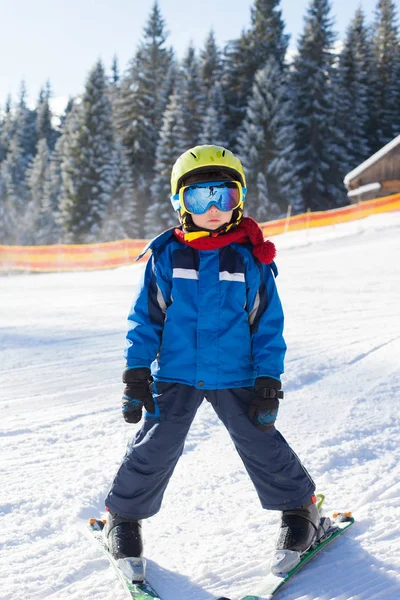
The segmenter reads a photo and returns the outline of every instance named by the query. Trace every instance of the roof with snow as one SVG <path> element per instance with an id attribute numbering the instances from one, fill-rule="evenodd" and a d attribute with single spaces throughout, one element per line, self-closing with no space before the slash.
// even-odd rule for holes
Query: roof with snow
<path id="1" fill-rule="evenodd" d="M 399 135 L 356 168 L 347 174 L 344 180 L 344 184 L 348 190 L 352 190 L 364 186 L 375 183 L 379 183 L 392 181 L 400 179 L 400 135 Z"/>

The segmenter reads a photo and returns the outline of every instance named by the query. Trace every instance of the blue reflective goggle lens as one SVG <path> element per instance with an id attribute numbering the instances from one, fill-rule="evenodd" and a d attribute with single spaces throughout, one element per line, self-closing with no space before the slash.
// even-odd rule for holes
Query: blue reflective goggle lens
<path id="1" fill-rule="evenodd" d="M 201 182 L 189 185 L 181 188 L 180 193 L 181 201 L 185 210 L 190 213 L 195 214 L 204 214 L 213 205 L 223 212 L 228 212 L 238 207 L 241 201 L 242 194 L 240 184 L 234 181 L 222 181 L 217 182 Z"/>

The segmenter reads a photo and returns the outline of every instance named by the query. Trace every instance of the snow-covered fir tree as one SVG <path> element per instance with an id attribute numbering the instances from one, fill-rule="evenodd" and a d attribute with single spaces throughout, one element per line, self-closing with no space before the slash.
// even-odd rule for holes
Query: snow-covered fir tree
<path id="1" fill-rule="evenodd" d="M 63 145 L 65 138 L 61 135 L 57 141 L 54 149 L 49 158 L 48 175 L 44 180 L 43 189 L 42 209 L 44 214 L 44 222 L 42 226 L 43 234 L 48 245 L 61 242 L 62 232 L 61 227 L 58 221 L 59 215 L 59 202 L 62 196 L 62 181 L 61 170 L 63 150 Z"/>
<path id="2" fill-rule="evenodd" d="M 205 46 L 200 55 L 200 74 L 202 87 L 204 95 L 204 101 L 201 130 L 199 142 L 207 144 L 227 145 L 226 130 L 226 112 L 225 99 L 222 84 L 222 77 L 223 73 L 221 52 L 217 45 L 214 32 L 211 30 L 205 42 Z"/>
<path id="3" fill-rule="evenodd" d="M 281 123 L 276 132 L 276 138 L 277 152 L 275 157 L 269 165 L 267 174 L 274 180 L 278 182 L 281 200 L 280 204 L 275 204 L 279 209 L 280 216 L 287 211 L 290 204 L 292 214 L 303 212 L 304 208 L 302 196 L 302 187 L 299 172 L 299 166 L 294 143 L 294 129 L 295 125 L 292 105 L 286 97 L 282 109 Z M 271 214 L 276 215 L 275 207 L 271 207 L 274 209 Z"/>
<path id="4" fill-rule="evenodd" d="M 186 54 L 183 59 L 180 77 L 180 100 L 182 108 L 182 114 L 185 144 L 187 148 L 193 147 L 199 143 L 202 127 L 205 105 L 205 96 L 200 75 L 200 66 L 194 46 L 190 44 Z"/>
<path id="5" fill-rule="evenodd" d="M 72 110 L 75 100 L 73 97 L 69 97 L 67 103 L 63 112 L 59 118 L 59 124 L 58 129 L 61 134 L 64 130 L 67 118 L 69 114 Z"/>
<path id="6" fill-rule="evenodd" d="M 121 80 L 117 56 L 114 56 L 111 67 L 111 75 L 109 78 L 109 82 L 108 89 L 109 97 L 112 108 L 112 112 L 113 118 L 112 117 L 113 125 L 115 130 L 115 134 L 118 135 L 116 128 L 117 118 L 117 104 L 119 97 Z"/>
<path id="7" fill-rule="evenodd" d="M 36 156 L 28 168 L 26 177 L 28 188 L 29 186 L 31 198 L 28 210 L 30 218 L 32 219 L 33 229 L 36 229 L 36 221 L 40 212 L 45 184 L 48 180 L 49 172 L 50 154 L 46 139 L 44 136 L 39 141 Z"/>
<path id="8" fill-rule="evenodd" d="M 6 195 L 5 188 L 5 184 L 3 180 L 2 166 L 0 162 L 0 245 L 6 244 L 8 240 L 7 239 L 8 227 L 6 210 L 5 199 Z"/>
<path id="9" fill-rule="evenodd" d="M 43 138 L 46 139 L 48 149 L 52 152 L 53 150 L 59 134 L 53 126 L 52 121 L 53 116 L 50 107 L 51 90 L 49 82 L 48 82 L 45 87 L 40 90 L 38 102 L 36 108 L 36 131 L 38 140 Z"/>
<path id="10" fill-rule="evenodd" d="M 113 87 L 117 88 L 119 87 L 120 79 L 120 75 L 119 68 L 118 59 L 116 55 L 114 55 L 111 68 L 112 74 L 110 82 Z"/>
<path id="11" fill-rule="evenodd" d="M 373 34 L 372 38 L 373 56 L 376 84 L 372 100 L 373 106 L 372 122 L 370 126 L 370 146 L 374 153 L 400 133 L 400 84 L 399 80 L 400 70 L 400 45 L 396 3 L 391 0 L 378 0 L 375 21 L 372 28 Z"/>
<path id="12" fill-rule="evenodd" d="M 212 29 L 207 36 L 204 48 L 200 54 L 200 75 L 205 95 L 207 101 L 211 98 L 215 85 L 221 82 L 222 72 L 222 61 L 221 52 L 216 41 L 214 32 Z"/>
<path id="13" fill-rule="evenodd" d="M 136 53 L 129 65 L 127 72 L 121 82 L 120 92 L 116 107 L 115 116 L 117 130 L 127 151 L 135 183 L 135 190 L 139 223 L 143 224 L 155 159 L 156 148 L 163 115 L 167 100 L 164 88 L 164 84 L 171 64 L 171 50 L 166 47 L 167 34 L 164 21 L 159 10 L 158 2 L 155 2 L 144 30 L 144 34 Z"/>
<path id="14" fill-rule="evenodd" d="M 282 16 L 282 12 L 280 6 L 280 0 L 255 0 L 254 5 L 251 9 L 251 26 L 249 32 L 249 39 L 252 52 L 253 63 L 252 68 L 253 74 L 265 65 L 269 58 L 273 57 L 281 69 L 284 69 L 286 55 L 288 47 L 290 36 L 284 33 L 285 25 Z"/>
<path id="15" fill-rule="evenodd" d="M 5 159 L 6 153 L 6 148 L 2 141 L 2 124 L 3 126 L 1 119 L 0 120 L 0 162 Z"/>
<path id="16" fill-rule="evenodd" d="M 86 220 L 86 214 L 91 209 L 87 206 L 87 202 L 82 190 L 82 181 L 80 165 L 81 161 L 79 138 L 83 123 L 83 109 L 76 101 L 65 120 L 63 134 L 60 140 L 62 144 L 62 153 L 60 163 L 60 185 L 57 216 L 57 222 L 61 232 L 61 242 L 66 243 L 75 243 L 79 241 L 84 241 L 88 228 Z M 79 226 L 82 219 L 82 227 Z"/>
<path id="17" fill-rule="evenodd" d="M 270 57 L 274 58 L 283 70 L 289 41 L 289 36 L 284 33 L 285 24 L 282 18 L 282 12 L 280 8 L 280 0 L 256 0 L 251 10 L 251 25 L 248 31 L 243 31 L 239 38 L 228 43 L 225 50 L 224 63 L 224 87 L 226 100 L 227 118 L 227 133 L 231 147 L 235 148 L 237 131 L 241 124 L 245 115 L 248 100 L 250 96 L 255 75 L 258 70 L 264 67 Z"/>
<path id="18" fill-rule="evenodd" d="M 0 123 L 0 163 L 4 160 L 8 152 L 11 140 L 14 134 L 15 126 L 14 120 L 12 116 L 11 107 L 12 107 L 11 96 L 8 96 L 3 110 L 1 114 Z"/>
<path id="19" fill-rule="evenodd" d="M 170 100 L 164 114 L 164 118 L 156 153 L 156 162 L 154 170 L 153 183 L 151 187 L 151 201 L 148 206 L 145 219 L 145 237 L 153 237 L 162 231 L 177 224 L 177 217 L 173 210 L 170 201 L 171 190 L 170 185 L 171 170 L 176 160 L 188 147 L 186 141 L 186 132 L 183 125 L 183 120 L 180 90 L 178 85 L 176 91 L 171 95 Z"/>
<path id="20" fill-rule="evenodd" d="M 202 119 L 202 127 L 200 135 L 199 143 L 204 144 L 214 144 L 223 146 L 227 146 L 228 142 L 226 136 L 226 112 L 225 101 L 221 83 L 217 81 L 210 93 L 210 97 Z"/>
<path id="21" fill-rule="evenodd" d="M 172 50 L 170 50 L 170 63 L 164 79 L 161 91 L 160 98 L 160 110 L 162 111 L 160 123 L 160 130 L 162 125 L 165 111 L 170 100 L 171 95 L 174 93 L 177 87 L 180 80 L 180 64 L 175 58 L 173 54 Z M 157 141 L 158 144 L 159 137 Z"/>
<path id="22" fill-rule="evenodd" d="M 223 61 L 224 68 L 223 77 L 223 88 L 226 107 L 226 136 L 228 141 L 229 147 L 232 151 L 238 150 L 237 145 L 237 133 L 245 116 L 248 99 L 251 92 L 254 73 L 249 72 L 249 65 L 251 62 L 251 54 L 250 43 L 246 32 L 243 30 L 239 38 L 229 41 L 224 50 Z"/>
<path id="23" fill-rule="evenodd" d="M 257 176 L 256 186 L 256 190 L 257 204 L 258 209 L 254 215 L 255 219 L 260 223 L 266 220 L 270 220 L 279 215 L 280 214 L 280 210 L 279 206 L 275 203 L 270 201 L 268 189 L 267 179 L 265 173 L 259 172 Z"/>
<path id="24" fill-rule="evenodd" d="M 339 57 L 335 89 L 336 101 L 336 121 L 342 132 L 343 146 L 343 155 L 342 172 L 343 176 L 362 162 L 367 159 L 370 154 L 367 132 L 371 86 L 371 46 L 363 12 L 359 7 L 347 31 L 342 50 Z"/>
<path id="25" fill-rule="evenodd" d="M 98 242 L 99 233 L 111 199 L 115 176 L 112 159 L 115 151 L 110 104 L 105 73 L 103 64 L 99 60 L 89 74 L 81 104 L 73 109 L 69 116 L 65 127 L 61 170 L 62 176 L 62 196 L 60 200 L 59 222 L 63 230 L 63 238 L 69 242 Z"/>
<path id="26" fill-rule="evenodd" d="M 340 132 L 340 123 L 335 123 L 335 105 L 332 82 L 334 77 L 333 66 L 335 58 L 332 48 L 335 40 L 330 13 L 331 8 L 329 0 L 311 0 L 306 16 L 304 29 L 299 41 L 298 52 L 294 60 L 290 76 L 291 102 L 296 119 L 294 137 L 296 157 L 298 161 L 298 173 L 302 186 L 303 209 L 322 210 L 346 203 L 347 199 L 343 182 L 343 175 L 340 166 L 343 159 Z"/>
<path id="27" fill-rule="evenodd" d="M 129 238 L 133 239 L 139 237 L 139 225 L 137 219 L 133 177 L 132 172 L 124 146 L 120 143 L 116 143 L 113 162 L 114 162 L 114 183 L 110 201 L 108 205 L 106 215 L 101 229 L 100 238 L 104 241 L 110 241 Z"/>
<path id="28" fill-rule="evenodd" d="M 36 155 L 28 169 L 26 178 L 28 187 L 30 191 L 30 200 L 24 216 L 25 224 L 25 232 L 23 243 L 32 245 L 39 244 L 46 244 L 52 242 L 51 235 L 55 225 L 54 217 L 54 213 L 51 206 L 49 206 L 45 200 L 45 190 L 49 180 L 50 153 L 45 136 L 41 137 L 38 142 L 38 146 Z"/>
<path id="29" fill-rule="evenodd" d="M 238 137 L 240 153 L 246 173 L 248 192 L 246 203 L 249 214 L 262 221 L 276 217 L 287 209 L 288 204 L 292 202 L 293 191 L 296 187 L 297 180 L 295 172 L 295 158 L 292 138 L 293 134 L 292 117 L 287 101 L 284 75 L 280 65 L 272 56 L 264 68 L 260 69 L 256 74 L 245 118 Z M 289 185 L 283 188 L 286 176 L 289 180 Z M 264 198 L 268 198 L 268 202 L 260 205 Z M 291 196 L 287 195 L 288 191 L 287 187 L 291 190 Z"/>
<path id="30" fill-rule="evenodd" d="M 1 205 L 0 214 L 1 218 L 0 231 L 2 239 L 2 243 L 9 244 L 19 244 L 23 242 L 23 238 L 25 231 L 25 226 L 24 217 L 29 200 L 29 191 L 27 187 L 25 178 L 27 167 L 27 160 L 25 156 L 18 136 L 16 134 L 11 140 L 6 158 L 0 164 L 0 191 L 1 195 L 0 200 Z"/>
<path id="31" fill-rule="evenodd" d="M 15 135 L 18 137 L 18 141 L 23 155 L 26 159 L 27 165 L 34 157 L 36 152 L 38 137 L 36 127 L 36 111 L 29 108 L 26 101 L 27 93 L 25 83 L 21 82 L 19 101 L 16 108 L 14 120 L 15 121 L 14 126 Z"/>
<path id="32" fill-rule="evenodd" d="M 26 88 L 23 81 L 20 90 L 19 101 L 15 108 L 12 107 L 11 98 L 7 100 L 4 115 L 2 119 L 0 131 L 0 156 L 1 182 L 2 224 L 1 229 L 3 237 L 11 243 L 24 243 L 28 239 L 31 226 L 29 220 L 25 224 L 25 218 L 30 200 L 29 190 L 26 180 L 27 170 L 36 153 L 37 134 L 36 129 L 36 111 L 29 109 L 26 100 Z"/>

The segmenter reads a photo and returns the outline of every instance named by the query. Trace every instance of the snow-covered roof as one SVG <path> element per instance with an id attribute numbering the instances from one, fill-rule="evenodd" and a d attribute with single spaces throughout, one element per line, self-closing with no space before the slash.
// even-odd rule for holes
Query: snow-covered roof
<path id="1" fill-rule="evenodd" d="M 400 144 L 400 134 L 390 142 L 383 147 L 360 165 L 346 175 L 344 179 L 344 184 L 347 186 L 350 182 L 352 180 L 359 175 L 366 169 L 375 163 L 379 160 L 394 148 Z"/>
<path id="2" fill-rule="evenodd" d="M 351 197 L 366 193 L 371 191 L 375 191 L 381 189 L 381 185 L 379 182 L 375 182 L 370 184 L 364 185 L 357 188 L 348 192 L 348 196 Z"/>

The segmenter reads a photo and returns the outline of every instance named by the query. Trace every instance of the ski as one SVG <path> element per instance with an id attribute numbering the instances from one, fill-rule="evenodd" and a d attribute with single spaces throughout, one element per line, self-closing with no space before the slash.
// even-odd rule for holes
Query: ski
<path id="1" fill-rule="evenodd" d="M 334 513 L 333 517 L 330 521 L 330 525 L 326 530 L 324 537 L 315 545 L 302 555 L 298 563 L 286 573 L 279 574 L 275 574 L 271 572 L 267 575 L 262 585 L 262 595 L 248 595 L 240 598 L 240 600 L 271 600 L 294 575 L 301 569 L 316 555 L 334 540 L 350 528 L 354 523 L 354 519 L 350 513 Z M 216 600 L 230 600 L 229 598 L 221 597 Z M 327 518 L 322 517 L 322 520 Z"/>
<path id="2" fill-rule="evenodd" d="M 124 573 L 120 566 L 112 556 L 109 551 L 103 535 L 103 529 L 106 521 L 95 519 L 90 519 L 87 523 L 85 522 L 83 526 L 83 531 L 87 537 L 98 544 L 114 569 L 125 589 L 126 597 L 132 600 L 161 600 L 161 598 L 148 582 L 144 579 L 145 559 L 140 559 L 136 561 L 131 561 L 127 565 L 126 571 L 130 571 L 136 579 L 134 580 L 131 579 L 128 572 Z M 142 578 L 144 581 L 135 581 Z"/>

